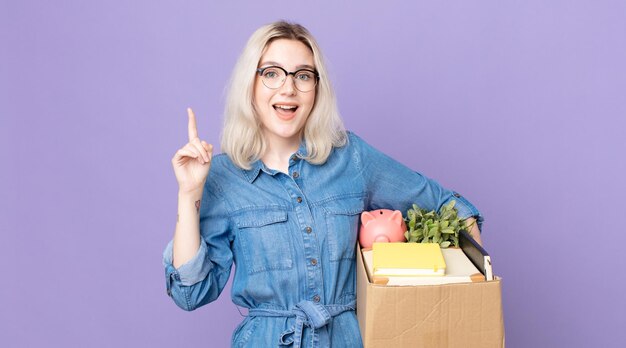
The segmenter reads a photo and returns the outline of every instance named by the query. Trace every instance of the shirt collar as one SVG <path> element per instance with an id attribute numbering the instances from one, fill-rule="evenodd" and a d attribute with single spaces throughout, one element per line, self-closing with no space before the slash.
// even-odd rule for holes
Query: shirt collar
<path id="1" fill-rule="evenodd" d="M 298 149 L 295 155 L 299 157 L 299 158 L 303 158 L 307 156 L 307 150 L 305 138 L 304 140 L 303 138 Z"/>
<path id="2" fill-rule="evenodd" d="M 258 175 L 260 171 L 264 166 L 261 160 L 256 160 L 255 162 L 251 163 L 251 169 L 245 170 L 247 169 L 242 169 L 242 171 L 247 180 L 251 183 L 255 180 Z"/>
<path id="3" fill-rule="evenodd" d="M 261 171 L 265 172 L 265 173 L 273 176 L 278 172 L 265 166 L 260 159 L 251 163 L 251 169 L 245 170 L 247 169 L 242 169 L 243 173 L 247 180 L 251 183 L 256 179 Z M 296 153 L 292 155 L 292 158 L 295 154 L 300 160 L 306 157 L 307 153 L 306 145 L 306 141 L 303 139 L 301 142 L 299 147 Z"/>

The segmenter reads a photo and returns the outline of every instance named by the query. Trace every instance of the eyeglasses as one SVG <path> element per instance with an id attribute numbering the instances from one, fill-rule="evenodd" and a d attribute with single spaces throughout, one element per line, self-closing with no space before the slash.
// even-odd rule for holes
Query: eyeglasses
<path id="1" fill-rule="evenodd" d="M 309 69 L 300 69 L 293 72 L 288 72 L 281 67 L 275 66 L 267 66 L 269 67 L 259 68 L 256 71 L 261 78 L 263 83 L 267 88 L 276 89 L 282 87 L 288 75 L 292 75 L 294 79 L 295 88 L 301 92 L 308 92 L 314 89 L 320 77 L 318 73 Z"/>

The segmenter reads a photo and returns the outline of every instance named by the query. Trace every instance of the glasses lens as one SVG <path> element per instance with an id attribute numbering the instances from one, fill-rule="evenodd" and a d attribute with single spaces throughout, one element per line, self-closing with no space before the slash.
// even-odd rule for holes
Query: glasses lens
<path id="1" fill-rule="evenodd" d="M 317 82 L 315 75 L 312 71 L 306 70 L 298 70 L 294 75 L 295 84 L 297 89 L 303 92 L 307 92 L 314 89 Z"/>
<path id="2" fill-rule="evenodd" d="M 280 69 L 271 67 L 264 70 L 262 74 L 263 82 L 266 87 L 273 89 L 279 88 L 283 83 L 285 79 L 285 72 Z"/>

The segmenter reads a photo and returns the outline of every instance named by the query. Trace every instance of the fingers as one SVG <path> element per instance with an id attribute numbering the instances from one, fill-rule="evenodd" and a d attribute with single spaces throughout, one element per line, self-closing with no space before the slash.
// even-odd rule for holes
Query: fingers
<path id="1" fill-rule="evenodd" d="M 189 142 L 175 154 L 179 157 L 189 157 L 197 159 L 201 164 L 209 163 L 212 157 L 212 145 L 200 140 L 198 136 L 195 114 L 191 108 L 187 108 L 188 116 L 188 132 Z"/>
<path id="2" fill-rule="evenodd" d="M 191 146 L 192 146 L 201 157 L 203 160 L 203 162 L 209 162 L 210 160 L 209 154 L 207 150 L 202 143 L 198 138 L 197 138 L 187 144 Z"/>
<path id="3" fill-rule="evenodd" d="M 203 164 L 210 163 L 212 156 L 211 152 L 212 150 L 212 145 L 208 144 L 205 141 L 204 144 L 199 143 L 197 144 L 191 143 L 187 143 L 184 147 L 180 149 L 176 152 L 174 160 L 179 161 L 184 157 L 192 158 L 197 159 L 199 163 Z"/>
<path id="4" fill-rule="evenodd" d="M 201 141 L 201 143 L 203 147 L 209 156 L 209 159 L 213 158 L 212 157 L 213 146 L 212 145 L 205 142 L 206 141 Z"/>
<path id="5" fill-rule="evenodd" d="M 209 144 L 202 140 L 201 143 L 203 147 L 206 150 L 204 151 L 210 152 L 211 148 L 210 150 Z"/>
<path id="6" fill-rule="evenodd" d="M 197 159 L 199 156 L 195 153 L 191 151 L 184 147 L 184 148 L 179 149 L 176 153 L 173 159 L 173 162 L 177 163 L 184 159 L 184 158 L 188 158 Z"/>
<path id="7" fill-rule="evenodd" d="M 187 108 L 188 118 L 189 118 L 188 125 L 188 132 L 189 142 L 191 142 L 195 139 L 198 139 L 198 135 L 196 122 L 195 115 L 193 112 L 192 108 Z"/>
<path id="8" fill-rule="evenodd" d="M 193 153 L 195 158 L 202 164 L 209 162 L 208 156 L 205 151 L 203 147 L 192 143 L 187 143 L 184 148 Z"/>

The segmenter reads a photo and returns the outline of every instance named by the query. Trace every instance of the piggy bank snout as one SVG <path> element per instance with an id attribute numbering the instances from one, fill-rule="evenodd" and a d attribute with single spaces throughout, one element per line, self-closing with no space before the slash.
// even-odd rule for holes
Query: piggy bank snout
<path id="1" fill-rule="evenodd" d="M 390 242 L 389 237 L 386 235 L 379 235 L 375 238 L 374 242 Z"/>

